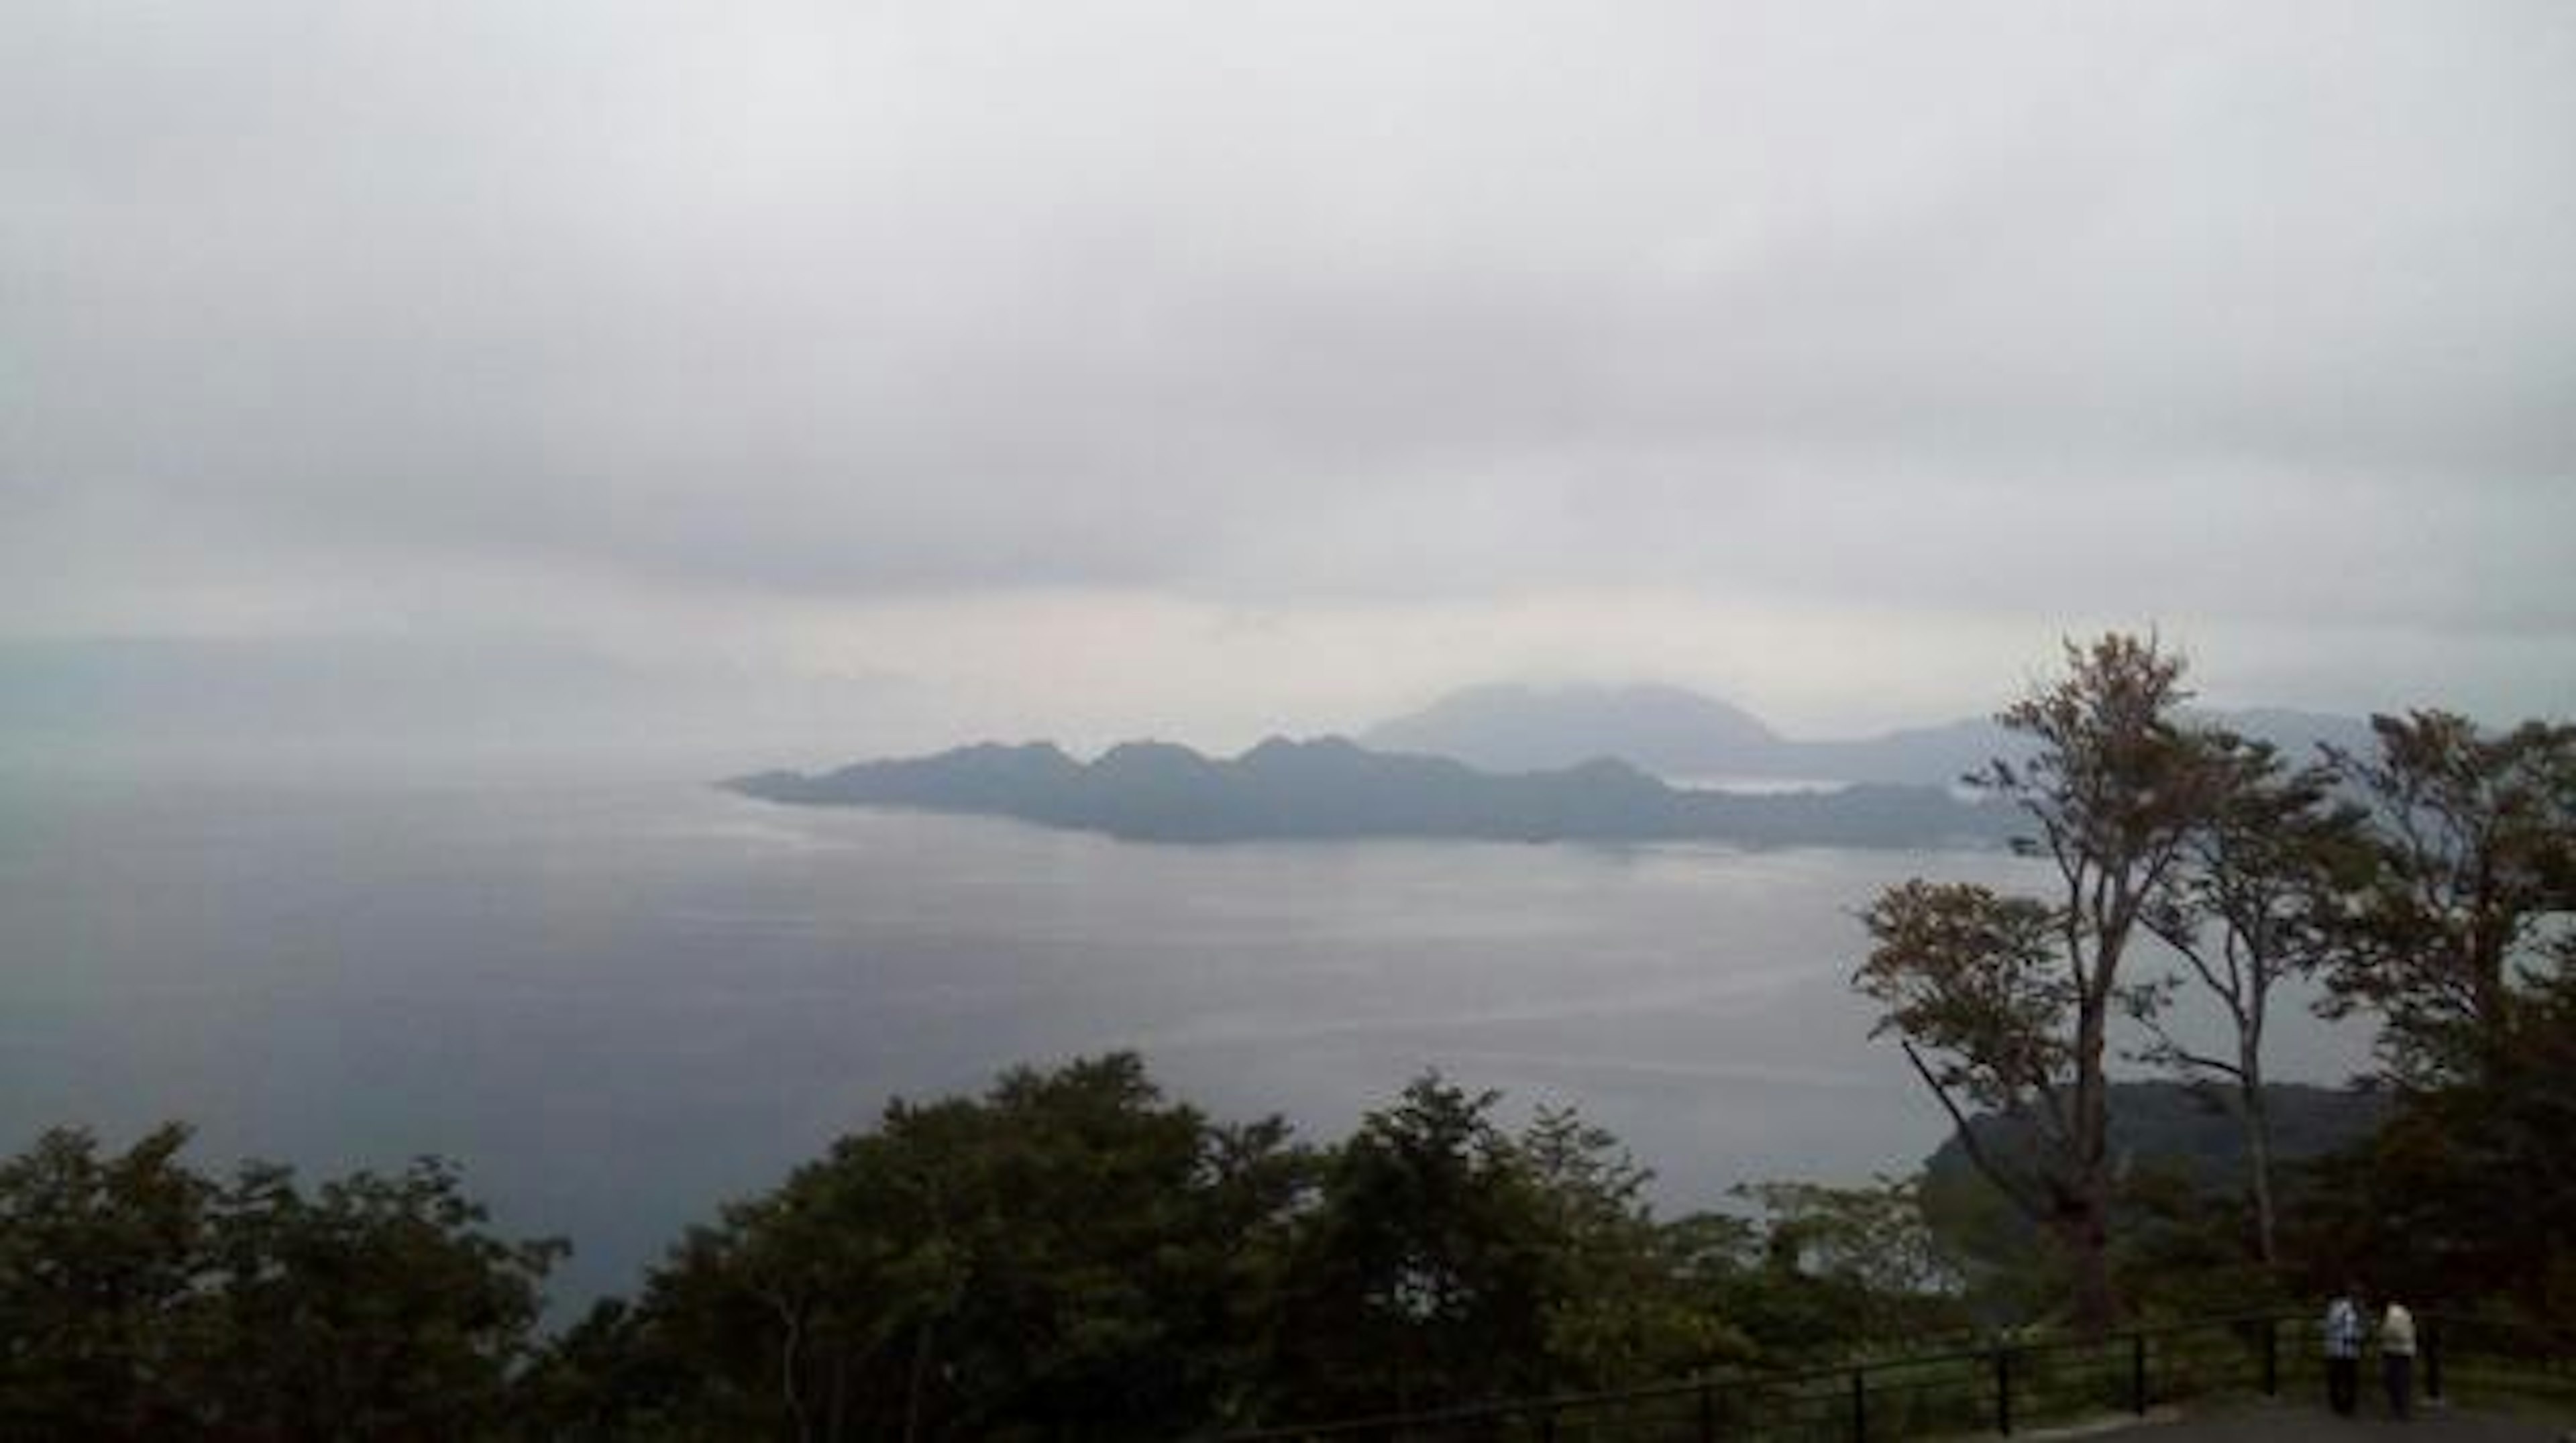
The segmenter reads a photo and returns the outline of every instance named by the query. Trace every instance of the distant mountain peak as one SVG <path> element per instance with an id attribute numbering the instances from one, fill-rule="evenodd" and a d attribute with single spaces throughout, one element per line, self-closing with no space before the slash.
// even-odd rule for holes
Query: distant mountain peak
<path id="1" fill-rule="evenodd" d="M 1039 762 L 1073 762 L 1073 757 L 1052 741 L 1040 740 L 1020 743 L 1006 743 L 995 741 L 978 742 L 956 749 L 956 755 L 984 759 L 1002 759 Z"/>
<path id="2" fill-rule="evenodd" d="M 1462 688 L 1417 711 L 1365 730 L 1360 740 L 1377 750 L 1443 756 L 1492 772 L 1560 771 L 1607 755 L 1667 780 L 1751 777 L 1947 787 L 1995 757 L 2025 754 L 2030 744 L 1986 718 L 1971 718 L 1848 740 L 1805 741 L 1785 738 L 1742 707 L 1677 686 L 1654 683 L 1545 687 L 1503 681 Z M 2198 713 L 2199 718 L 2263 737 L 2303 760 L 2320 740 L 2367 749 L 2369 726 L 2357 719 L 2275 708 Z"/>
<path id="3" fill-rule="evenodd" d="M 1254 768 L 1269 768 L 1344 761 L 1368 755 L 1357 743 L 1338 734 L 1300 740 L 1274 734 L 1243 752 L 1236 760 L 1239 765 Z"/>
<path id="4" fill-rule="evenodd" d="M 1601 756 L 1611 756 L 1666 776 L 1723 772 L 1736 757 L 1778 745 L 1781 738 L 1758 717 L 1730 703 L 1671 685 L 1651 683 L 1541 687 L 1515 683 L 1491 683 L 1454 691 L 1419 711 L 1369 728 L 1360 739 L 1374 749 L 1447 755 L 1496 771 L 1526 771 L 1563 767 Z"/>

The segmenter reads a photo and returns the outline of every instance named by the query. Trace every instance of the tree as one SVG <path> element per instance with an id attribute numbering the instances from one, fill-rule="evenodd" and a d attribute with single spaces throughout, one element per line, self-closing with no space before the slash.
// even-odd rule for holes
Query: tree
<path id="1" fill-rule="evenodd" d="M 2057 1240 L 2070 1261 L 2077 1321 L 2098 1330 L 2117 1315 L 2106 1254 L 2113 1196 L 2104 1064 L 2114 1009 L 2144 1010 L 2148 994 L 2122 978 L 2131 943 L 2211 801 L 2206 742 L 2180 725 L 2183 662 L 2150 639 L 2111 634 L 2084 648 L 2067 644 L 2068 675 L 2008 707 L 1997 720 L 2036 745 L 2027 762 L 1998 759 L 1967 780 L 1991 798 L 2018 808 L 2034 829 L 2015 849 L 2050 862 L 2060 887 L 2052 901 L 2002 896 L 1982 887 L 1909 882 L 1882 895 L 1863 915 L 1874 945 L 1854 985 L 1885 1008 L 1871 1035 L 1898 1034 L 1908 1060 L 1948 1111 L 1979 1169 Z M 1986 1155 L 1969 1128 L 1962 1101 L 2031 1117 L 2043 1146 L 2025 1169 Z"/>
<path id="2" fill-rule="evenodd" d="M 172 1428 L 187 1417 L 187 1384 L 197 1370 L 190 1319 L 205 1265 L 206 1208 L 214 1186 L 178 1160 L 190 1133 L 174 1123 L 151 1131 L 120 1156 L 102 1156 L 95 1135 L 74 1128 L 46 1132 L 27 1152 L 0 1164 L 0 1437 L 144 1436 Z"/>
<path id="3" fill-rule="evenodd" d="M 2327 974 L 2331 1015 L 2372 1012 L 2384 1019 L 2380 1056 L 2395 1087 L 2396 1113 L 2371 1148 L 2336 1162 L 2308 1226 L 2319 1257 L 2365 1259 L 2388 1279 L 2432 1298 L 2510 1297 L 2547 1319 L 2576 1304 L 2576 1178 L 2566 1145 L 2576 1120 L 2567 1079 L 2576 1069 L 2576 727 L 2533 721 L 2493 734 L 2450 712 L 2374 718 L 2376 755 L 2332 754 L 2338 775 L 2365 805 L 2373 870 L 2336 919 L 2339 950 Z"/>
<path id="4" fill-rule="evenodd" d="M 2271 1123 L 2265 1091 L 2263 1051 L 2273 991 L 2283 980 L 2322 968 L 2336 955 L 2337 898 L 2359 862 L 2358 811 L 2334 800 L 2334 773 L 2320 766 L 2291 769 L 2274 745 L 2222 731 L 2206 733 L 2212 793 L 2207 813 L 2187 834 L 2181 866 L 2168 872 L 2143 916 L 2153 933 L 2181 956 L 2192 978 L 2225 1009 L 2233 1044 L 2225 1054 L 2195 1050 L 2172 1035 L 2152 1006 L 2140 1016 L 2154 1037 L 2146 1057 L 2215 1086 L 2245 1130 L 2248 1191 L 2254 1207 L 2257 1254 L 2267 1267 L 2279 1263 Z"/>
<path id="5" fill-rule="evenodd" d="M 568 1247 L 557 1240 L 510 1241 L 489 1234 L 487 1209 L 465 1193 L 459 1171 L 439 1158 L 421 1158 L 396 1175 L 360 1171 L 303 1191 L 287 1167 L 249 1162 L 210 1202 L 207 1237 L 209 1356 L 200 1392 L 225 1430 L 256 1436 L 465 1436 L 494 1426 L 505 1415 L 509 1386 L 532 1353 L 545 1275 Z"/>
<path id="6" fill-rule="evenodd" d="M 695 1230 L 652 1275 L 633 1309 L 604 1315 L 545 1368 L 545 1402 L 563 1425 L 616 1437 L 663 1427 L 684 1435 L 849 1438 L 1163 1437 L 1242 1418 L 1256 1406 L 1265 1313 L 1245 1300 L 1267 1297 L 1286 1223 L 1308 1192 L 1310 1164 L 1276 1120 L 1229 1129 L 1162 1097 L 1133 1053 L 1118 1053 L 1046 1071 L 1012 1070 L 981 1097 L 891 1104 L 874 1130 L 844 1138 L 768 1194 L 728 1207 L 717 1225 Z"/>
<path id="7" fill-rule="evenodd" d="M 305 1193 L 285 1168 L 247 1162 L 229 1184 L 203 1176 L 180 1160 L 189 1132 L 172 1124 L 152 1131 L 120 1156 L 103 1156 L 92 1134 L 60 1129 L 0 1166 L 0 1436 L 38 1438 L 467 1436 L 497 1425 L 540 1312 L 540 1285 L 561 1244 L 495 1238 L 452 1167 L 426 1159 L 396 1177 L 357 1172 Z"/>
<path id="8" fill-rule="evenodd" d="M 2576 1309 L 2576 1152 L 2567 1147 L 2576 1122 L 2576 983 L 2561 981 L 2534 990 L 2524 1001 L 2512 1032 L 2485 1052 L 2477 1075 L 2430 1089 L 2401 1089 L 2392 1119 L 2368 1145 L 2324 1161 L 2308 1201 L 2288 1218 L 2317 1284 L 2339 1272 L 2360 1272 L 2377 1288 L 2433 1303 L 2460 1306 L 2515 1302 L 2537 1321 L 2555 1325 Z M 2576 977 L 2576 938 L 2559 943 L 2558 978 Z"/>
<path id="9" fill-rule="evenodd" d="M 2416 711 L 2405 717 L 2374 716 L 2379 745 L 2375 758 L 2336 750 L 2334 767 L 2367 806 L 2377 869 L 2342 921 L 2341 952 L 2328 976 L 2334 1012 L 2375 1011 L 2386 1020 L 2381 1051 L 2395 1080 L 2423 1088 L 2476 1079 L 2509 1043 L 2524 995 L 2560 969 L 2576 903 L 2576 726 L 2529 721 L 2501 735 L 2488 735 L 2467 719 L 2444 711 Z"/>
<path id="10" fill-rule="evenodd" d="M 1540 1106 L 1517 1142 L 1532 1189 L 1538 1239 L 1549 1273 L 1543 1313 L 1550 1386 L 1561 1389 L 1604 1390 L 1656 1381 L 1751 1355 L 1753 1347 L 1721 1309 L 1713 1309 L 1682 1284 L 1692 1261 L 1687 1236 L 1659 1226 L 1643 1196 L 1654 1175 L 1634 1162 L 1612 1134 L 1566 1107 Z"/>
<path id="11" fill-rule="evenodd" d="M 1642 1196 L 1650 1179 L 1609 1134 L 1569 1109 L 1542 1107 L 1517 1135 L 1493 1121 L 1499 1093 L 1466 1091 L 1432 1074 L 1415 1079 L 1392 1105 L 1369 1114 L 1325 1167 L 1320 1205 L 1298 1226 L 1293 1268 L 1280 1297 L 1281 1418 L 1329 1418 L 1459 1404 L 1486 1398 L 1631 1386 L 1754 1356 L 1755 1347 L 1729 1316 L 1739 1271 L 1741 1220 L 1712 1218 L 1659 1226 Z"/>
<path id="12" fill-rule="evenodd" d="M 1862 1187 L 1839 1187 L 1803 1182 L 1775 1181 L 1739 1186 L 1734 1193 L 1759 1205 L 1766 1215 L 1765 1270 L 1777 1293 L 1793 1298 L 1806 1320 L 1804 1341 L 1846 1355 L 1869 1346 L 1903 1342 L 1960 1323 L 1961 1270 L 1932 1231 L 1925 1209 L 1923 1177 L 1880 1178 Z M 1764 1320 L 1776 1327 L 1783 1321 L 1776 1312 Z"/>
<path id="13" fill-rule="evenodd" d="M 1655 1224 L 1642 1198 L 1647 1177 L 1603 1130 L 1548 1108 L 1518 1137 L 1493 1122 L 1496 1098 L 1423 1077 L 1325 1158 L 1292 1143 L 1283 1123 L 1213 1126 L 1192 1108 L 1164 1101 L 1130 1053 L 1007 1074 L 984 1096 L 890 1105 L 879 1124 L 689 1235 L 652 1274 L 638 1302 L 602 1304 L 541 1360 L 522 1392 L 532 1433 L 549 1437 L 1018 1438 L 1176 1436 L 1283 1419 L 1329 1417 L 1499 1394 L 1642 1382 L 1750 1352 L 1742 1336 L 1700 1307 L 1684 1246 Z"/>
<path id="14" fill-rule="evenodd" d="M 1418 1408 L 1485 1397 L 1545 1391 L 1550 1277 L 1537 1191 L 1525 1160 L 1490 1115 L 1500 1095 L 1468 1092 L 1432 1074 L 1412 1081 L 1394 1105 L 1369 1114 L 1325 1167 L 1320 1207 L 1298 1234 L 1291 1294 L 1285 1301 L 1283 1356 L 1295 1412 L 1319 1417 Z"/>

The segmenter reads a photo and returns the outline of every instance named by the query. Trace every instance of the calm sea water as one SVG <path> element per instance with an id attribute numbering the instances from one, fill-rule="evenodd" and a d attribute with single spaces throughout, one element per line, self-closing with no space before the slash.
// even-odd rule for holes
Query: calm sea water
<path id="1" fill-rule="evenodd" d="M 1845 986 L 1863 946 L 1853 911 L 1907 875 L 2011 881 L 2025 865 L 1996 855 L 1415 843 L 1147 846 L 998 822 L 761 805 L 685 779 L 520 785 L 38 782 L 0 778 L 0 1144 L 14 1151 L 45 1125 L 78 1121 L 119 1140 L 165 1117 L 197 1123 L 204 1163 L 257 1154 L 324 1171 L 447 1153 L 509 1228 L 574 1238 L 561 1296 L 626 1290 L 679 1229 L 869 1123 L 889 1097 L 976 1089 L 1007 1064 L 1137 1047 L 1166 1087 L 1223 1117 L 1283 1112 L 1312 1138 L 1333 1138 L 1427 1067 L 1510 1095 L 1515 1117 L 1539 1101 L 1574 1103 L 1656 1169 L 1666 1210 L 1721 1204 L 1731 1183 L 1773 1176 L 1849 1180 L 1912 1166 L 1941 1140 L 1942 1119 Z M 2352 1044 L 2292 1023 L 2287 1072 L 2339 1076 Z"/>

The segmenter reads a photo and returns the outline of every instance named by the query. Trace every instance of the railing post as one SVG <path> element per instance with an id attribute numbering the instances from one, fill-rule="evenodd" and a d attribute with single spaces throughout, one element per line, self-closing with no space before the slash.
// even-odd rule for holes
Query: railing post
<path id="1" fill-rule="evenodd" d="M 1714 1393 L 1710 1384 L 1703 1380 L 1698 1391 L 1698 1434 L 1700 1443 L 1714 1443 L 1717 1437 Z"/>
<path id="2" fill-rule="evenodd" d="M 2132 1335 L 2132 1401 L 2134 1414 L 2143 1417 L 2148 1409 L 2147 1341 L 2144 1332 Z"/>
<path id="3" fill-rule="evenodd" d="M 1557 1436 L 1557 1410 L 1553 1405 L 1543 1406 L 1540 1412 L 1540 1435 L 1541 1443 L 1555 1443 Z"/>
<path id="4" fill-rule="evenodd" d="M 2010 1436 L 2012 1432 L 2012 1418 L 2010 1380 L 2010 1356 L 2008 1348 L 1999 1344 L 1995 1353 L 1994 1364 L 1997 1430 L 2001 1435 Z"/>
<path id="5" fill-rule="evenodd" d="M 2443 1398 L 2442 1371 L 2442 1325 L 2438 1318 L 2427 1320 L 2423 1343 L 2425 1395 L 2428 1402 L 2439 1403 Z"/>
<path id="6" fill-rule="evenodd" d="M 1865 1369 L 1856 1366 L 1851 1378 L 1852 1434 L 1855 1443 L 1865 1443 L 1868 1435 Z"/>
<path id="7" fill-rule="evenodd" d="M 2264 1322 L 2263 1347 L 2263 1392 L 2268 1397 L 2277 1397 L 2279 1391 L 2278 1318 L 2267 1318 Z"/>

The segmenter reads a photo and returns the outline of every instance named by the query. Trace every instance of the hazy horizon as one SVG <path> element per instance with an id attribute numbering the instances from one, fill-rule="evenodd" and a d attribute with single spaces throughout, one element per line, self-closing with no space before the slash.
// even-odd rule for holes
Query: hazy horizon
<path id="1" fill-rule="evenodd" d="M 1733 698 L 1649 678 L 1608 681 L 1487 681 L 1424 699 L 1423 707 L 1302 727 L 1291 723 L 1209 731 L 1140 717 L 1127 732 L 1011 730 L 962 718 L 871 716 L 865 683 L 720 674 L 694 677 L 619 667 L 595 656 L 508 646 L 492 652 L 434 652 L 449 665 L 424 667 L 400 644 L 305 641 L 286 643 L 0 645 L 0 675 L 15 685 L 0 697 L 0 767 L 148 773 L 171 767 L 210 767 L 244 776 L 418 770 L 423 777 L 534 775 L 550 768 L 634 773 L 814 766 L 986 744 L 1051 743 L 1084 760 L 1129 741 L 1171 742 L 1229 758 L 1271 738 L 1370 740 L 1369 732 L 1472 693 L 1521 692 L 1540 699 L 1673 691 L 1734 707 L 1764 722 L 1784 744 L 1857 742 L 1991 718 L 1994 710 L 1901 718 L 1863 731 L 1796 730 Z M 2220 712 L 2279 711 L 2331 719 L 2367 716 L 2248 700 L 2232 705 L 2201 703 Z M 456 666 L 499 678 L 457 687 Z M 2433 697 L 2371 710 L 2445 704 Z M 2506 725 L 2520 718 L 2488 715 L 2485 724 Z"/>

